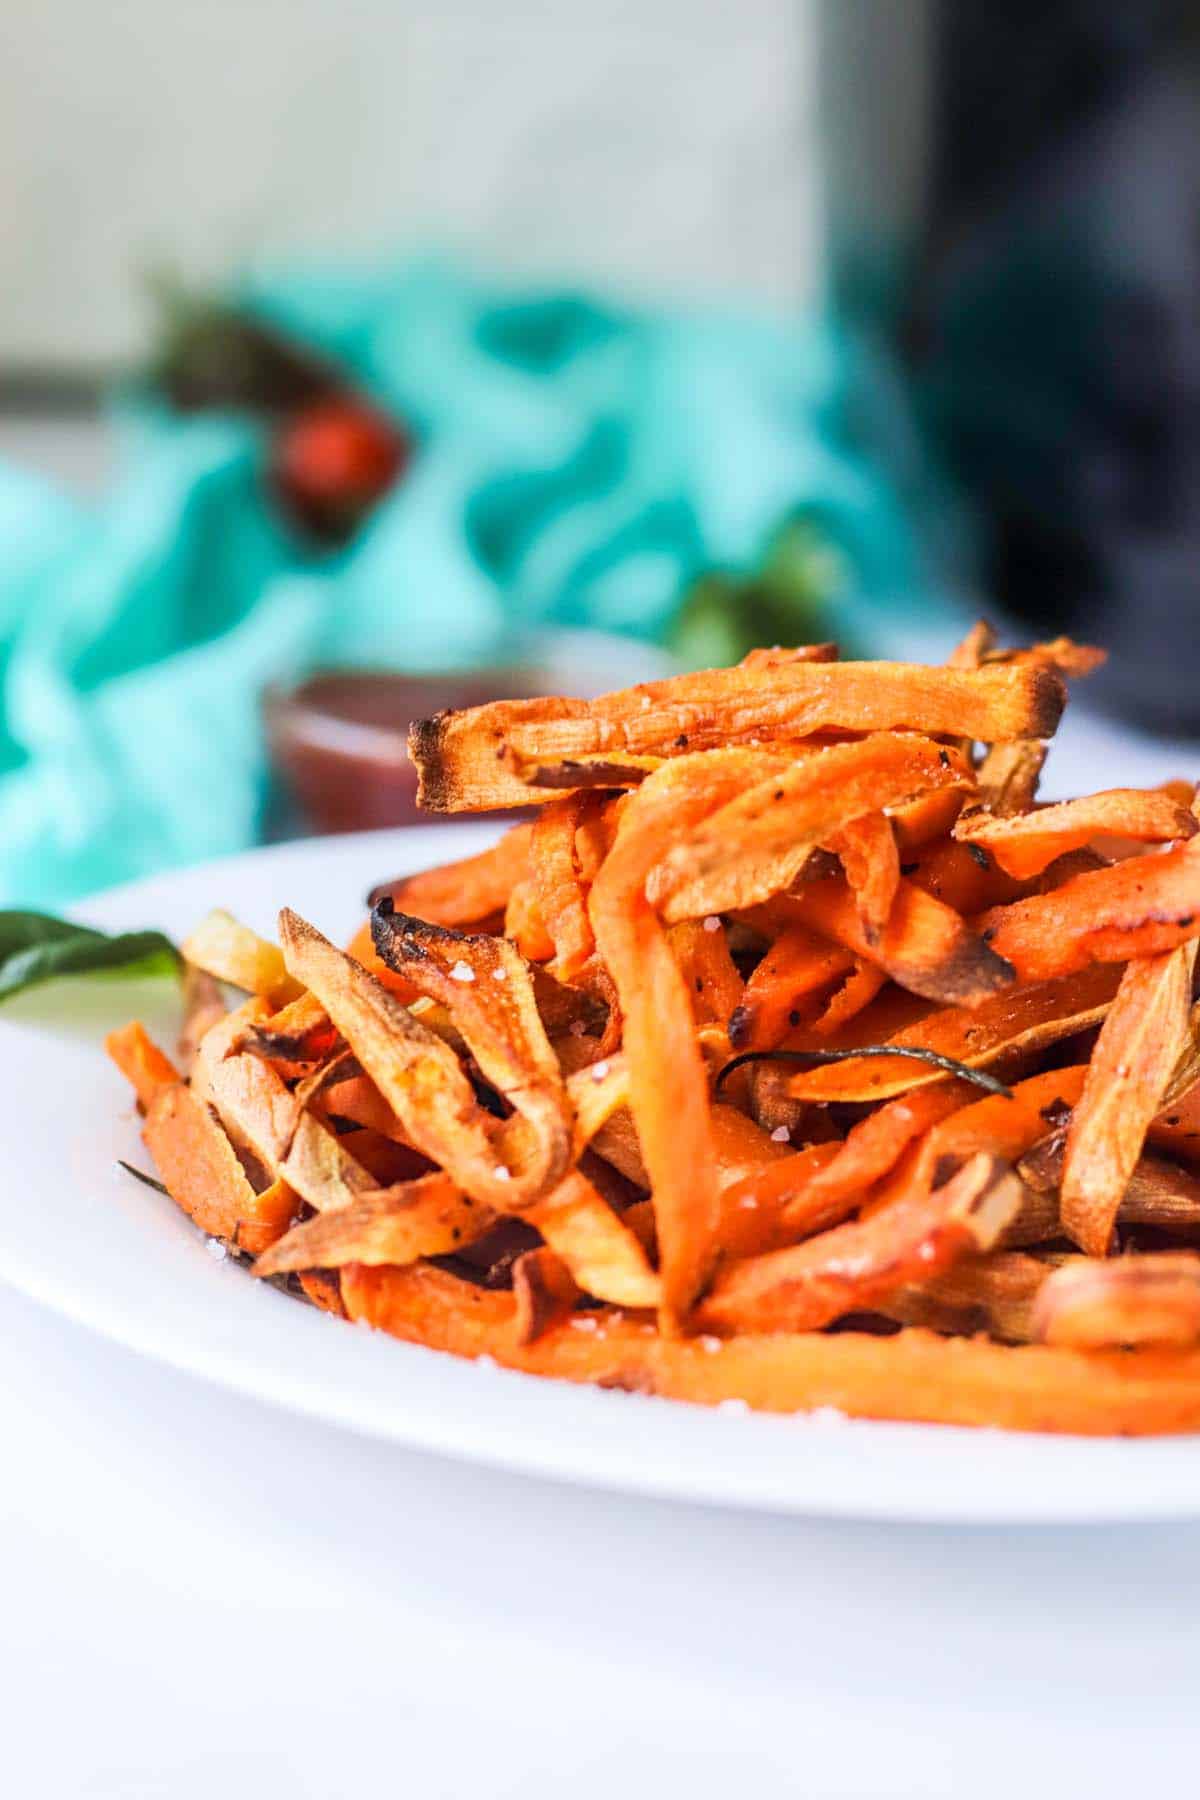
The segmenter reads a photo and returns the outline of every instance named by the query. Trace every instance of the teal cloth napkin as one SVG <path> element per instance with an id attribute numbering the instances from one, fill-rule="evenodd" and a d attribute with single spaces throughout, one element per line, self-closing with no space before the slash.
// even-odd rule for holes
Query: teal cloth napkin
<path id="1" fill-rule="evenodd" d="M 518 634 L 563 625 L 663 639 L 689 582 L 710 568 L 753 569 L 786 519 L 807 520 L 836 554 L 838 575 L 832 622 L 857 649 L 921 654 L 924 640 L 943 642 L 956 605 L 930 581 L 924 542 L 911 523 L 933 498 L 921 461 L 897 435 L 898 408 L 884 381 L 827 321 L 785 322 L 699 311 L 650 312 L 577 294 L 501 292 L 442 262 L 377 274 L 293 273 L 244 281 L 236 298 L 341 361 L 356 381 L 414 428 L 419 448 L 407 473 L 345 551 L 316 555 L 287 530 L 264 492 L 260 428 L 240 416 L 175 416 L 144 399 L 120 401 L 121 474 L 99 508 L 82 507 L 14 468 L 0 468 L 0 904 L 54 905 L 108 883 L 247 846 L 259 831 L 268 775 L 258 705 L 262 687 L 331 664 L 427 668 L 489 662 Z M 862 446 L 887 440 L 888 477 Z"/>

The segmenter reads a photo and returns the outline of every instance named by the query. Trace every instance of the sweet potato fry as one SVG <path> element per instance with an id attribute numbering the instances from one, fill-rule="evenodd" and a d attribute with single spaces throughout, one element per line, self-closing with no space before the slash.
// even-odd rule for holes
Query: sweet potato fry
<path id="1" fill-rule="evenodd" d="M 954 830 L 959 841 L 984 847 L 1007 874 L 1019 879 L 1030 879 L 1040 874 L 1060 856 L 1083 847 L 1108 833 L 1143 842 L 1160 843 L 1192 837 L 1199 827 L 1193 813 L 1163 792 L 1116 789 L 1050 806 L 1015 817 L 994 817 L 981 810 L 961 814 Z"/>
<path id="2" fill-rule="evenodd" d="M 504 916 L 504 934 L 516 947 L 523 958 L 530 963 L 549 963 L 555 955 L 555 943 L 541 911 L 536 885 L 532 876 L 527 876 L 515 884 L 510 892 Z"/>
<path id="3" fill-rule="evenodd" d="M 729 1207 L 779 1207 L 783 1234 L 793 1242 L 841 1222 L 862 1203 L 872 1187 L 894 1169 L 912 1143 L 970 1100 L 971 1092 L 964 1083 L 951 1083 L 904 1095 L 859 1121 L 830 1157 L 824 1145 L 808 1149 L 747 1174 L 724 1196 Z"/>
<path id="4" fill-rule="evenodd" d="M 670 922 L 749 907 L 789 887 L 813 852 L 865 813 L 939 787 L 970 785 L 970 775 L 960 758 L 931 741 L 912 734 L 876 733 L 855 743 L 834 745 L 771 774 L 731 801 L 669 849 L 647 883 L 648 896 Z"/>
<path id="5" fill-rule="evenodd" d="M 834 1037 L 847 1028 L 869 1007 L 886 983 L 887 977 L 883 970 L 861 958 L 855 958 L 851 969 L 845 978 L 832 992 L 823 1007 L 811 1022 L 810 1031 L 817 1037 Z"/>
<path id="6" fill-rule="evenodd" d="M 512 887 L 530 873 L 532 827 L 526 822 L 510 828 L 496 843 L 481 853 L 425 871 L 381 883 L 368 895 L 367 906 L 373 909 L 383 897 L 389 898 L 398 911 L 438 925 L 456 928 L 480 925 L 505 910 Z"/>
<path id="7" fill-rule="evenodd" d="M 256 1259 L 253 1273 L 263 1277 L 318 1268 L 338 1268 L 350 1263 L 399 1266 L 421 1257 L 453 1253 L 491 1227 L 496 1215 L 461 1192 L 448 1177 L 439 1172 L 386 1189 L 362 1191 L 341 1205 L 297 1224 Z"/>
<path id="8" fill-rule="evenodd" d="M 913 1330 L 888 1339 L 854 1333 L 751 1336 L 719 1342 L 658 1337 L 651 1324 L 601 1312 L 584 1330 L 569 1321 L 527 1347 L 516 1344 L 514 1297 L 479 1289 L 424 1263 L 401 1269 L 350 1267 L 342 1271 L 342 1293 L 348 1316 L 404 1339 L 466 1357 L 488 1355 L 504 1366 L 537 1374 L 712 1405 L 734 1398 L 762 1411 L 792 1413 L 831 1408 L 851 1416 L 1099 1435 L 1141 1435 L 1191 1431 L 1200 1426 L 1200 1353 L 1193 1351 L 1080 1352 L 1039 1345 L 1013 1348 Z"/>
<path id="9" fill-rule="evenodd" d="M 159 1092 L 180 1082 L 180 1074 L 168 1057 L 154 1044 L 140 1022 L 134 1021 L 108 1035 L 105 1040 L 105 1049 L 110 1058 L 133 1087 L 140 1109 L 145 1113 Z"/>
<path id="10" fill-rule="evenodd" d="M 647 876 L 660 858 L 666 835 L 699 820 L 735 790 L 741 774 L 738 758 L 716 758 L 702 770 L 695 770 L 696 758 L 665 767 L 649 778 L 627 806 L 616 842 L 591 888 L 590 911 L 598 949 L 616 985 L 623 1015 L 633 1121 L 652 1188 L 661 1258 L 663 1323 L 675 1330 L 710 1272 L 720 1212 L 706 1070 L 694 1033 L 691 1002 L 665 932 L 645 894 Z"/>
<path id="11" fill-rule="evenodd" d="M 1034 1308 L 1033 1335 L 1043 1343 L 1089 1349 L 1137 1345 L 1191 1347 L 1200 1342 L 1200 1255 L 1190 1251 L 1149 1255 L 1127 1256 L 1104 1262 L 1079 1257 L 1053 1272 L 1042 1286 Z"/>
<path id="12" fill-rule="evenodd" d="M 1142 1151 L 1147 1131 L 1161 1105 L 1170 1077 L 1188 1038 L 1188 1013 L 1197 946 L 1194 940 L 1162 955 L 1133 961 L 1126 968 L 1095 1047 L 1080 1100 L 1075 1106 L 1066 1143 L 1060 1190 L 1061 1219 L 1067 1234 L 1090 1255 L 1106 1255 L 1120 1202 Z"/>
<path id="13" fill-rule="evenodd" d="M 541 1183 L 537 1175 L 530 1181 L 517 1178 L 501 1158 L 494 1141 L 496 1122 L 481 1106 L 455 1053 L 358 965 L 297 916 L 285 910 L 279 924 L 289 965 L 325 1006 L 341 1034 L 351 1043 L 364 1069 L 400 1119 L 409 1141 L 453 1177 L 462 1190 L 500 1210 L 531 1203 Z"/>
<path id="14" fill-rule="evenodd" d="M 216 908 L 187 938 L 180 950 L 185 962 L 249 994 L 260 996 L 278 1008 L 301 996 L 302 989 L 287 972 L 280 950 L 222 910 Z"/>
<path id="15" fill-rule="evenodd" d="M 964 803 L 968 789 L 950 788 L 930 791 L 890 809 L 889 816 L 898 849 L 902 852 L 911 851 L 941 838 L 952 828 Z"/>
<path id="16" fill-rule="evenodd" d="M 177 1046 L 180 1068 L 185 1078 L 190 1075 L 200 1042 L 210 1029 L 226 1016 L 228 1009 L 219 982 L 206 972 L 184 962 L 181 987 L 184 1013 Z"/>
<path id="17" fill-rule="evenodd" d="M 995 1158 L 985 1151 L 975 1154 L 939 1188 L 898 1199 L 869 1218 L 833 1228 L 804 1243 L 740 1262 L 721 1272 L 696 1314 L 698 1328 L 724 1335 L 740 1331 L 805 1330 L 818 1328 L 850 1311 L 863 1310 L 899 1287 L 933 1274 L 965 1254 L 990 1248 L 1020 1204 L 1020 1182 Z"/>
<path id="18" fill-rule="evenodd" d="M 656 1308 L 661 1298 L 659 1278 L 650 1265 L 640 1241 L 579 1170 L 572 1171 L 549 1198 L 525 1215 L 541 1232 L 545 1240 L 570 1273 L 578 1289 L 604 1302 L 635 1308 Z"/>
<path id="19" fill-rule="evenodd" d="M 1008 818 L 1028 812 L 1033 804 L 1047 752 L 1046 744 L 1030 739 L 1020 739 L 1015 741 L 991 746 L 980 764 L 977 774 L 979 801 L 995 818 Z"/>
<path id="20" fill-rule="evenodd" d="M 940 902 L 967 916 L 1024 896 L 1028 888 L 1005 874 L 985 851 L 950 838 L 942 838 L 922 846 L 903 861 L 902 870 L 904 877 Z"/>
<path id="21" fill-rule="evenodd" d="M 529 1345 L 570 1316 L 580 1296 L 580 1291 L 567 1265 L 547 1246 L 524 1252 L 513 1265 L 512 1276 L 516 1340 L 519 1346 Z"/>
<path id="22" fill-rule="evenodd" d="M 1200 934 L 1200 843 L 1194 840 L 1181 848 L 1130 859 L 1116 865 L 1079 874 L 1056 890 L 986 911 L 975 922 L 995 953 L 1006 960 L 1022 982 L 1044 981 L 1075 972 L 1094 962 L 1117 962 L 1161 953 Z"/>
<path id="23" fill-rule="evenodd" d="M 373 1176 L 357 1162 L 333 1130 L 301 1108 L 273 1067 L 258 1058 L 245 1054 L 228 1057 L 212 1071 L 211 1098 L 231 1139 L 254 1154 L 273 1179 L 284 1182 L 317 1211 L 336 1209 L 378 1186 Z"/>
<path id="24" fill-rule="evenodd" d="M 320 1310 L 342 1319 L 347 1317 L 341 1294 L 340 1280 L 337 1271 L 312 1270 L 299 1272 L 295 1278 L 298 1285 L 305 1298 Z"/>
<path id="25" fill-rule="evenodd" d="M 1013 983 L 1013 967 L 979 932 L 971 930 L 958 913 L 902 878 L 885 931 L 877 942 L 871 942 L 863 929 L 853 895 L 846 881 L 835 878 L 808 884 L 796 898 L 798 919 L 813 931 L 880 967 L 891 979 L 913 994 L 950 1005 L 974 1006 Z"/>
<path id="26" fill-rule="evenodd" d="M 263 1238 L 285 1231 L 296 1206 L 295 1197 L 276 1185 L 256 1194 L 229 1139 L 207 1107 L 183 1083 L 160 1089 L 149 1105 L 142 1137 L 173 1200 L 203 1231 L 239 1248 L 248 1231 L 256 1248 L 265 1247 Z"/>
<path id="27" fill-rule="evenodd" d="M 418 997 L 411 984 L 388 968 L 377 955 L 371 935 L 371 923 L 369 914 L 347 944 L 347 953 L 385 987 L 406 1005 Z"/>
<path id="28" fill-rule="evenodd" d="M 690 994 L 697 1028 L 715 1027 L 725 1031 L 743 999 L 744 983 L 731 957 L 725 932 L 720 929 L 712 930 L 701 920 L 688 920 L 669 928 L 669 941 Z"/>
<path id="29" fill-rule="evenodd" d="M 1086 1065 L 1075 1065 L 1034 1075 L 1016 1084 L 1008 1096 L 993 1096 L 957 1109 L 929 1132 L 920 1145 L 920 1175 L 911 1181 L 914 1191 L 933 1179 L 947 1163 L 964 1160 L 986 1150 L 1008 1165 L 1015 1165 L 1044 1135 L 1049 1121 L 1077 1103 L 1087 1074 Z M 886 1194 L 877 1204 L 886 1204 Z"/>
<path id="30" fill-rule="evenodd" d="M 553 972 L 565 983 L 577 979 L 594 952 L 595 943 L 587 908 L 587 890 L 576 852 L 576 836 L 588 814 L 598 811 L 603 802 L 593 795 L 570 795 L 543 808 L 533 825 L 530 841 L 530 859 L 536 905 L 554 948 Z"/>
<path id="31" fill-rule="evenodd" d="M 987 620 L 982 617 L 976 620 L 946 659 L 946 667 L 961 669 L 976 669 L 982 666 L 988 654 L 995 649 L 997 641 L 995 630 Z"/>
<path id="32" fill-rule="evenodd" d="M 728 1020 L 730 1045 L 738 1051 L 770 1049 L 782 1043 L 787 1032 L 804 1024 L 804 1004 L 846 977 L 855 966 L 852 953 L 821 938 L 800 924 L 783 931 L 750 976 L 742 1000 Z"/>
<path id="33" fill-rule="evenodd" d="M 978 736 L 989 742 L 1053 734 L 1066 694 L 1057 672 L 1037 667 L 986 668 L 978 671 L 943 670 L 895 663 L 822 663 L 805 661 L 769 667 L 730 669 L 669 678 L 588 701 L 557 699 L 501 701 L 467 711 L 443 713 L 412 726 L 409 752 L 420 773 L 419 803 L 429 811 L 450 812 L 528 805 L 542 796 L 510 769 L 523 761 L 546 763 L 605 755 L 617 762 L 631 754 L 680 754 L 759 740 L 800 739 L 828 729 L 872 732 L 908 727 L 935 735 Z"/>
<path id="34" fill-rule="evenodd" d="M 532 1144 L 524 1160 L 523 1184 L 547 1193 L 568 1169 L 572 1138 L 572 1119 L 560 1068 L 539 1013 L 529 968 L 509 943 L 493 937 L 460 934 L 397 914 L 384 901 L 374 910 L 373 925 L 376 947 L 384 961 L 450 1010 L 485 1080 L 514 1107 L 528 1128 Z M 508 1209 L 517 1210 L 521 1202 L 514 1193 Z"/>
<path id="35" fill-rule="evenodd" d="M 850 887 L 855 895 L 863 931 L 870 942 L 878 942 L 887 924 L 900 882 L 899 854 L 890 821 L 882 812 L 872 812 L 850 821 L 842 827 L 828 846 L 840 857 Z"/>
<path id="36" fill-rule="evenodd" d="M 1022 1252 L 1010 1251 L 964 1260 L 922 1284 L 900 1289 L 878 1304 L 886 1316 L 901 1324 L 924 1327 L 947 1334 L 970 1335 L 985 1332 L 998 1342 L 1012 1344 L 1029 1343 L 1034 1336 L 1033 1317 L 1038 1295 L 1053 1272 L 1054 1264 Z"/>
<path id="37" fill-rule="evenodd" d="M 1061 980 L 1003 991 L 970 1010 L 955 1006 L 933 1012 L 879 1041 L 930 1050 L 970 1068 L 983 1068 L 1017 1053 L 1044 1049 L 1101 1022 L 1119 988 L 1120 970 L 1110 965 L 1097 965 Z M 798 1072 L 790 1077 L 790 1092 L 797 1098 L 815 1103 L 880 1101 L 910 1090 L 951 1079 L 943 1070 L 915 1061 L 876 1057 Z M 860 1017 L 856 1029 L 867 1030 Z M 849 1039 L 838 1040 L 851 1048 Z"/>
<path id="38" fill-rule="evenodd" d="M 1131 1176 L 1117 1214 L 1118 1229 L 1147 1227 L 1193 1243 L 1200 1237 L 1200 1178 L 1168 1159 L 1146 1154 L 1140 1159 Z M 1059 1213 L 1058 1190 L 1066 1132 L 1065 1126 L 1032 1148 L 1016 1165 L 1026 1189 L 1019 1212 L 1006 1229 L 1003 1238 L 1005 1245 L 1017 1246 L 1042 1243 L 1064 1235 Z"/>

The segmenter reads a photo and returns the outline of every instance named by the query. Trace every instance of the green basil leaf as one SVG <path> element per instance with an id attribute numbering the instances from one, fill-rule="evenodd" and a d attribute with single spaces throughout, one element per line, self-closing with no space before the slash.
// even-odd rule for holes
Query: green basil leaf
<path id="1" fill-rule="evenodd" d="M 137 969 L 148 973 L 178 967 L 178 951 L 161 931 L 147 930 L 111 935 L 76 923 L 29 911 L 0 911 L 0 1001 L 44 981 L 90 972 Z"/>

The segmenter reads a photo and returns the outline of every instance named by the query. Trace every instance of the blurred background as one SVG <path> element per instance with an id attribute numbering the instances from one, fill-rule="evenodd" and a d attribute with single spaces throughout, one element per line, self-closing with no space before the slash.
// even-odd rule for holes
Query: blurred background
<path id="1" fill-rule="evenodd" d="M 442 706 L 528 688 L 589 693 L 676 668 L 734 659 L 753 643 L 838 637 L 850 654 L 939 658 L 980 610 L 1016 637 L 1068 629 L 1114 652 L 1083 704 L 1129 733 L 1200 732 L 1200 697 L 1191 667 L 1200 547 L 1200 38 L 1195 7 L 1152 0 L 689 0 L 441 0 L 209 0 L 44 0 L 7 16 L 0 83 L 0 900 L 55 905 L 103 884 L 288 834 L 411 820 L 406 721 Z"/>

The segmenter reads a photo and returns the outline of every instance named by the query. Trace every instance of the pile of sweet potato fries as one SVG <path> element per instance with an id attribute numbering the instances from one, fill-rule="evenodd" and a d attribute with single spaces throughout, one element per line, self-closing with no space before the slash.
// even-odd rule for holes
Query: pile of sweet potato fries
<path id="1" fill-rule="evenodd" d="M 186 1019 L 178 1066 L 133 1023 L 109 1040 L 145 1114 L 145 1140 L 167 1191 L 204 1231 L 325 1308 L 407 1340 L 541 1374 L 701 1402 L 1093 1434 L 1200 1429 L 1200 1009 L 1192 1004 L 1200 915 L 1200 838 L 1192 788 L 1179 783 L 1039 805 L 1036 783 L 1072 677 L 1086 675 L 1100 654 L 1066 640 L 1004 653 L 981 624 L 943 668 L 838 661 L 832 645 L 756 652 L 737 667 L 660 681 L 595 700 L 505 701 L 424 721 L 410 739 L 425 806 L 440 813 L 520 808 L 527 814 L 483 854 L 385 885 L 348 953 L 285 909 L 277 948 L 218 912 L 184 944 Z"/>

